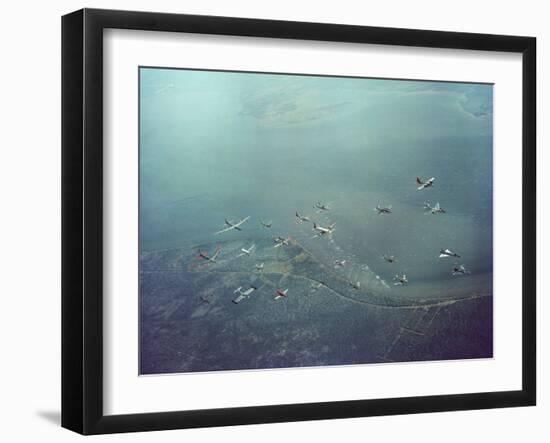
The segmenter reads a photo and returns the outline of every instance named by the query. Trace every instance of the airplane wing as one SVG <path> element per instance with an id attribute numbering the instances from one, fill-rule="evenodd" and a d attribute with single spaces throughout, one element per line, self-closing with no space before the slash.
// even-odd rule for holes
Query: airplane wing
<path id="1" fill-rule="evenodd" d="M 248 216 L 244 218 L 237 223 L 233 225 L 233 228 L 237 228 L 241 226 L 244 223 L 251 217 L 249 216 Z"/>
<path id="2" fill-rule="evenodd" d="M 217 258 L 221 251 L 221 249 L 222 248 L 218 247 L 215 252 L 213 256 L 212 255 L 211 259 L 214 260 Z"/>
<path id="3" fill-rule="evenodd" d="M 246 298 L 246 296 L 242 294 L 241 293 L 238 297 L 232 300 L 233 302 L 233 303 L 237 304 L 239 303 Z"/>
<path id="4" fill-rule="evenodd" d="M 230 227 L 223 229 L 214 233 L 214 235 L 217 235 L 231 230 L 235 229 L 235 226 L 230 226 Z"/>

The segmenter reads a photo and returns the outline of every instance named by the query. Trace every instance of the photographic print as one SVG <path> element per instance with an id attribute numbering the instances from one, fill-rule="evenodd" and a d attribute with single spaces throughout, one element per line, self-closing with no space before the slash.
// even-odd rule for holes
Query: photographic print
<path id="1" fill-rule="evenodd" d="M 139 299 L 140 371 L 141 375 L 238 370 L 249 370 L 488 358 L 493 355 L 493 84 L 141 67 L 139 71 Z"/>

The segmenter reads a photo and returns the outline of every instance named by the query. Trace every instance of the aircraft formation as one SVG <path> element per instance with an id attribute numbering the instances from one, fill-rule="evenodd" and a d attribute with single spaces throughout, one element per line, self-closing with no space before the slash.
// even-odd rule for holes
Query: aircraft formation
<path id="1" fill-rule="evenodd" d="M 314 234 L 311 238 L 325 237 L 331 237 L 336 229 L 336 223 L 324 226 L 313 220 L 308 216 L 295 211 L 295 220 L 296 224 L 312 223 Z M 250 219 L 250 215 L 236 221 L 225 219 L 225 227 L 213 234 L 218 235 L 235 230 L 242 231 L 245 223 Z M 237 296 L 232 301 L 237 304 L 250 297 L 258 287 L 251 285 L 243 290 L 242 285 L 233 291 Z M 204 251 L 198 250 L 198 258 L 214 264 L 222 249 L 218 246 L 212 255 Z M 445 214 L 446 212 L 441 206 L 439 202 L 432 206 L 429 202 L 425 202 L 423 208 L 426 214 Z M 434 186 L 435 176 L 425 180 L 416 176 L 417 191 L 421 191 Z M 284 247 L 291 243 L 291 237 L 284 237 L 278 236 L 273 238 L 274 248 Z M 395 274 L 393 281 L 393 286 L 403 286 L 408 285 L 409 281 L 406 274 Z M 455 276 L 463 276 L 472 273 L 462 264 L 453 266 L 451 274 Z M 460 255 L 448 248 L 439 250 L 439 259 L 449 258 L 458 259 Z M 322 203 L 318 201 L 313 206 L 317 214 L 331 211 L 331 203 Z M 385 206 L 378 204 L 374 209 L 378 215 L 387 215 L 392 214 L 392 205 Z M 236 257 L 251 256 L 255 248 L 255 243 L 246 248 L 242 248 Z M 275 300 L 288 297 L 289 289 L 276 288 L 274 295 Z M 390 264 L 394 264 L 399 260 L 393 255 L 384 254 L 381 259 Z M 348 283 L 350 287 L 356 290 L 361 290 L 361 283 L 350 279 Z M 334 268 L 344 268 L 347 260 L 333 260 Z M 260 225 L 266 229 L 272 229 L 273 221 L 260 220 Z M 322 281 L 311 285 L 310 292 L 315 292 L 325 285 Z M 264 262 L 253 265 L 255 270 L 261 272 L 264 268 Z M 209 299 L 201 297 L 201 303 L 210 303 Z"/>

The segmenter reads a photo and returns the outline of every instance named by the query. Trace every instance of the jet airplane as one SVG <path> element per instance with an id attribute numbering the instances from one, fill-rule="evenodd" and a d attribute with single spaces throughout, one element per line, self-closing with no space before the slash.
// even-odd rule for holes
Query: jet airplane
<path id="1" fill-rule="evenodd" d="M 384 214 L 388 214 L 392 213 L 392 206 L 390 205 L 386 207 L 383 207 L 379 205 L 377 205 L 374 209 L 379 215 Z"/>
<path id="2" fill-rule="evenodd" d="M 390 255 L 383 255 L 383 257 L 382 257 L 386 262 L 391 263 L 395 263 L 397 261 L 395 257 L 396 256 Z"/>
<path id="3" fill-rule="evenodd" d="M 453 269 L 452 275 L 454 276 L 457 275 L 465 275 L 470 274 L 470 271 L 467 270 L 464 266 L 465 265 L 461 265 L 459 266 L 455 266 Z"/>
<path id="4" fill-rule="evenodd" d="M 418 177 L 416 177 L 416 183 L 419 185 L 417 189 L 420 190 L 422 190 L 429 187 L 432 187 L 435 180 L 435 177 L 433 177 L 425 181 Z"/>
<path id="5" fill-rule="evenodd" d="M 424 203 L 424 209 L 428 211 L 426 213 L 436 214 L 439 213 L 443 213 L 447 212 L 442 208 L 441 209 L 440 205 L 438 201 L 435 206 L 431 207 L 429 203 Z"/>
<path id="6" fill-rule="evenodd" d="M 251 217 L 249 216 L 248 216 L 236 222 L 232 222 L 225 219 L 225 223 L 228 227 L 226 228 L 216 232 L 215 235 L 217 235 L 232 230 L 236 230 L 240 231 L 243 230 L 239 227 L 243 224 Z"/>
<path id="7" fill-rule="evenodd" d="M 261 220 L 260 223 L 264 228 L 271 228 L 272 226 L 272 221 L 266 222 L 265 222 Z"/>
<path id="8" fill-rule="evenodd" d="M 283 297 L 286 297 L 288 292 L 288 288 L 284 290 L 283 290 L 279 288 L 275 290 L 277 295 L 276 294 L 275 300 L 279 299 Z"/>
<path id="9" fill-rule="evenodd" d="M 295 215 L 296 217 L 296 223 L 300 224 L 305 222 L 309 222 L 310 220 L 311 219 L 307 216 L 303 216 L 301 215 L 296 211 Z"/>
<path id="10" fill-rule="evenodd" d="M 320 203 L 322 202 L 318 202 L 312 207 L 317 210 L 317 213 L 324 211 L 328 211 L 331 209 L 328 203 L 326 204 Z"/>
<path id="11" fill-rule="evenodd" d="M 313 229 L 318 232 L 317 233 L 315 237 L 324 235 L 329 234 L 329 235 L 333 233 L 335 229 L 335 223 L 327 227 L 324 227 L 319 225 L 318 226 L 316 222 L 313 223 Z"/>
<path id="12" fill-rule="evenodd" d="M 255 244 L 252 244 L 248 249 L 244 248 L 241 248 L 241 253 L 236 256 L 239 257 L 246 255 L 250 255 L 253 251 L 255 247 Z"/>
<path id="13" fill-rule="evenodd" d="M 221 250 L 221 247 L 217 247 L 214 254 L 211 256 L 209 256 L 207 252 L 204 252 L 199 249 L 198 254 L 199 252 L 198 258 L 200 258 L 211 262 L 216 263 L 216 259 L 219 255 Z"/>
<path id="14" fill-rule="evenodd" d="M 274 239 L 275 244 L 274 247 L 275 248 L 283 246 L 289 245 L 290 241 L 290 237 L 286 238 L 281 237 L 279 236 Z"/>
<path id="15" fill-rule="evenodd" d="M 241 286 L 236 289 L 233 293 L 235 294 L 239 294 L 234 300 L 233 298 L 233 303 L 237 304 L 241 302 L 243 300 L 250 297 L 251 293 L 258 289 L 256 286 L 252 285 L 249 288 L 243 291 Z"/>
<path id="16" fill-rule="evenodd" d="M 451 257 L 460 258 L 461 256 L 454 252 L 449 249 L 441 249 L 440 252 L 439 258 L 446 258 Z"/>
<path id="17" fill-rule="evenodd" d="M 408 284 L 408 280 L 405 274 L 403 274 L 400 278 L 400 276 L 396 274 L 394 278 L 395 283 L 393 284 L 396 285 L 404 285 Z"/>

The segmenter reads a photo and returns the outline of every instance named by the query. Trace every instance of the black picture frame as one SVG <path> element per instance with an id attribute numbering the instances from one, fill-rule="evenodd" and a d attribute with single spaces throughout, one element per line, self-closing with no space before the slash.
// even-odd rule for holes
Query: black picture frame
<path id="1" fill-rule="evenodd" d="M 96 434 L 310 420 L 494 408 L 536 405 L 536 38 L 525 37 L 417 30 L 206 16 L 84 9 L 63 16 L 62 21 L 62 426 L 82 434 Z M 103 259 L 103 107 L 103 31 L 108 28 L 307 40 L 509 52 L 522 54 L 523 77 L 522 118 L 523 271 L 522 292 L 522 390 L 513 391 L 330 402 L 118 415 L 103 415 L 103 301 L 102 297 Z"/>

